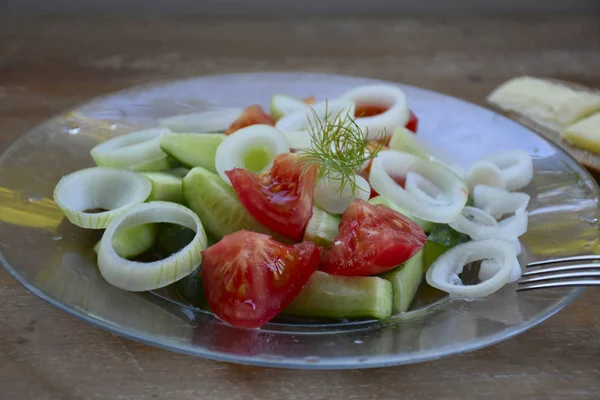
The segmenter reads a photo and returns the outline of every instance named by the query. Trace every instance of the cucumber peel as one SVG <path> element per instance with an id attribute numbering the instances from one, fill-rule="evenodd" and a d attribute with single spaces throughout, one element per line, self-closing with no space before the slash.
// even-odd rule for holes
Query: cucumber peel
<path id="1" fill-rule="evenodd" d="M 341 218 L 340 216 L 331 214 L 314 205 L 313 210 L 313 214 L 306 227 L 304 238 L 305 241 L 310 241 L 322 247 L 328 247 L 333 243 L 338 233 L 338 228 Z"/>
<path id="2" fill-rule="evenodd" d="M 293 302 L 283 310 L 283 314 L 310 317 L 341 318 L 369 318 L 384 319 L 390 317 L 392 312 L 392 284 L 387 280 L 377 277 L 356 277 L 331 275 L 317 270 L 311 277 L 307 284 Z"/>
<path id="3" fill-rule="evenodd" d="M 393 313 L 402 313 L 408 311 L 413 300 L 422 281 L 424 271 L 423 267 L 424 251 L 421 250 L 408 260 L 393 270 L 382 275 L 383 278 L 391 282 L 393 291 Z"/>
<path id="4" fill-rule="evenodd" d="M 458 232 L 446 224 L 437 224 L 430 234 L 428 236 L 428 240 L 423 249 L 423 268 L 426 272 L 433 263 L 437 258 L 450 249 L 460 244 L 470 240 L 469 236 Z"/>
<path id="5" fill-rule="evenodd" d="M 152 190 L 147 201 L 166 201 L 178 203 L 183 203 L 182 179 L 173 175 L 167 173 L 154 172 L 150 173 L 143 173 L 150 181 L 152 185 Z"/>
<path id="6" fill-rule="evenodd" d="M 395 204 L 387 198 L 380 195 L 375 197 L 368 200 L 368 203 L 375 205 L 382 205 L 386 206 L 391 209 L 402 214 L 416 223 L 421 226 L 425 233 L 431 232 L 437 224 L 433 222 L 423 220 L 415 217 Z"/>
<path id="7" fill-rule="evenodd" d="M 184 198 L 189 208 L 199 216 L 206 230 L 211 234 L 214 239 L 219 240 L 224 236 L 242 230 L 247 230 L 276 236 L 267 228 L 254 219 L 247 211 L 239 199 L 233 188 L 223 181 L 219 175 L 201 167 L 194 167 L 183 180 L 183 192 Z"/>
<path id="8" fill-rule="evenodd" d="M 181 163 L 189 167 L 202 167 L 216 172 L 215 163 L 215 157 L 217 148 L 225 138 L 225 135 L 216 133 L 166 133 L 161 137 L 160 146 L 163 151 Z"/>

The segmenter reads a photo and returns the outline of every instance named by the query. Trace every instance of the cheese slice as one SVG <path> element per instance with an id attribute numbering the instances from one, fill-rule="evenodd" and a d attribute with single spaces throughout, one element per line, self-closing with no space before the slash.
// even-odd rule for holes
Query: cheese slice
<path id="1" fill-rule="evenodd" d="M 561 130 L 594 113 L 600 111 L 600 93 L 578 90 L 559 84 L 527 76 L 522 76 L 510 80 L 500 86 L 488 96 L 488 101 L 496 106 L 505 110 L 517 112 L 551 128 Z"/>
<path id="2" fill-rule="evenodd" d="M 600 154 L 600 113 L 598 113 L 580 121 L 568 127 L 563 133 L 563 138 L 567 141 L 576 146 L 595 153 Z"/>

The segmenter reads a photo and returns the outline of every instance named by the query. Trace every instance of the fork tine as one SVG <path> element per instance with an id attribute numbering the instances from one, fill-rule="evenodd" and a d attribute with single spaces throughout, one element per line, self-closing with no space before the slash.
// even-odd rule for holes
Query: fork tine
<path id="1" fill-rule="evenodd" d="M 539 261 L 532 262 L 527 265 L 527 267 L 534 267 L 538 266 L 549 265 L 559 263 L 573 262 L 590 261 L 600 261 L 600 255 L 585 255 L 581 256 L 566 257 L 554 259 Z"/>
<path id="2" fill-rule="evenodd" d="M 537 289 L 552 288 L 564 287 L 585 286 L 600 286 L 600 280 L 564 280 L 566 281 L 548 282 L 537 283 L 520 286 L 515 291 L 525 291 Z"/>
<path id="3" fill-rule="evenodd" d="M 530 276 L 535 275 L 546 274 L 556 272 L 568 271 L 573 270 L 579 270 L 600 269 L 600 264 L 588 263 L 590 264 L 581 264 L 561 266 L 531 270 L 523 272 L 522 276 Z"/>
<path id="4" fill-rule="evenodd" d="M 533 282 L 537 282 L 553 280 L 561 279 L 580 278 L 600 278 L 600 271 L 592 271 L 594 272 L 586 271 L 582 271 L 580 272 L 570 272 L 553 274 L 547 275 L 535 276 L 523 279 L 522 279 L 517 283 L 524 284 Z"/>

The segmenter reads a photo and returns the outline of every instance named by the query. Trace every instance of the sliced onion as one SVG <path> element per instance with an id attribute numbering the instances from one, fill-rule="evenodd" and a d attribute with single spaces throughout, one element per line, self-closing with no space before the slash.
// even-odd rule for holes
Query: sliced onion
<path id="1" fill-rule="evenodd" d="M 358 87 L 347 92 L 340 97 L 352 101 L 357 105 L 364 104 L 374 104 L 389 107 L 385 112 L 374 116 L 366 117 L 359 117 L 355 120 L 357 124 L 363 131 L 368 132 L 367 140 L 371 140 L 377 138 L 384 131 L 389 137 L 396 128 L 405 126 L 409 119 L 410 113 L 407 103 L 406 96 L 402 90 L 396 86 L 376 84 Z"/>
<path id="2" fill-rule="evenodd" d="M 448 223 L 456 220 L 467 201 L 468 193 L 466 186 L 453 172 L 436 163 L 405 153 L 393 150 L 386 150 L 379 153 L 373 161 L 371 168 L 369 180 L 373 189 L 416 217 L 426 221 L 442 223 Z M 411 170 L 429 181 L 439 189 L 447 203 L 443 204 L 435 204 L 425 203 L 418 197 L 408 192 L 394 181 L 394 177 L 406 177 Z"/>
<path id="3" fill-rule="evenodd" d="M 498 222 L 499 230 L 498 238 L 506 240 L 511 240 L 519 237 L 526 233 L 528 226 L 528 212 L 519 210 L 514 215 L 504 219 Z"/>
<path id="4" fill-rule="evenodd" d="M 518 237 L 512 237 L 514 238 L 505 239 L 509 242 L 514 246 L 517 256 L 521 255 L 522 251 L 522 248 L 520 240 L 519 241 Z"/>
<path id="5" fill-rule="evenodd" d="M 148 197 L 152 189 L 151 183 L 146 177 L 132 171 L 100 167 L 96 167 L 78 171 L 63 177 L 56 186 L 54 192 L 54 200 L 72 224 L 83 228 L 94 229 L 105 229 L 113 219 L 133 207 L 144 202 Z M 108 211 L 94 213 L 85 211 L 95 209 L 103 209 Z"/>
<path id="6" fill-rule="evenodd" d="M 370 185 L 362 176 L 354 175 L 356 189 L 353 194 L 350 184 L 346 184 L 341 192 L 340 189 L 341 180 L 333 180 L 326 178 L 319 180 L 315 187 L 314 195 L 315 203 L 328 212 L 334 214 L 341 214 L 349 207 L 351 203 L 357 199 L 368 200 L 370 196 Z"/>
<path id="7" fill-rule="evenodd" d="M 489 214 L 477 208 L 467 206 L 463 208 L 460 216 L 454 221 L 449 224 L 450 227 L 459 232 L 469 235 L 474 240 L 478 240 L 492 238 L 497 236 L 499 231 L 499 226 L 496 220 Z"/>
<path id="8" fill-rule="evenodd" d="M 533 178 L 533 165 L 531 157 L 526 151 L 520 150 L 514 150 L 508 151 L 494 153 L 483 158 L 482 161 L 490 162 L 496 165 L 501 171 L 506 185 L 506 189 L 512 191 L 521 189 L 529 185 Z"/>
<path id="9" fill-rule="evenodd" d="M 487 204 L 483 209 L 488 213 L 498 220 L 508 214 L 513 214 L 519 211 L 525 211 L 530 201 L 530 196 L 524 193 L 515 192 L 513 193 L 508 193 Z"/>
<path id="10" fill-rule="evenodd" d="M 490 239 L 485 240 L 466 242 L 455 247 L 440 256 L 432 265 L 427 272 L 426 277 L 427 282 L 432 286 L 446 292 L 452 297 L 466 298 L 468 299 L 484 297 L 498 290 L 507 283 L 511 274 L 516 256 L 513 246 L 505 241 Z M 476 261 L 488 259 L 493 260 L 497 265 L 497 272 L 482 282 L 475 285 L 464 286 L 460 280 L 459 275 L 466 264 Z"/>
<path id="11" fill-rule="evenodd" d="M 241 129 L 226 137 L 217 149 L 215 159 L 216 167 L 217 171 L 223 180 L 229 184 L 231 183 L 225 172 L 237 168 L 242 168 L 251 170 L 252 172 L 259 173 L 270 168 L 276 155 L 290 152 L 290 147 L 288 142 L 280 131 L 271 126 L 265 125 L 252 125 Z M 265 159 L 259 170 L 249 164 L 254 161 L 252 153 L 258 150 Z"/>
<path id="12" fill-rule="evenodd" d="M 467 185 L 471 193 L 475 186 L 482 184 L 503 189 L 505 188 L 506 184 L 502 171 L 493 163 L 485 161 L 478 161 L 471 166 L 467 172 Z"/>
<path id="13" fill-rule="evenodd" d="M 159 171 L 171 168 L 167 156 L 160 148 L 160 140 L 161 136 L 170 131 L 165 128 L 155 128 L 146 130 L 134 132 L 115 137 L 94 147 L 90 152 L 92 157 L 97 165 L 103 167 L 123 168 L 141 171 Z"/>
<path id="14" fill-rule="evenodd" d="M 351 101 L 340 99 L 315 103 L 307 109 L 301 109 L 283 117 L 276 123 L 275 127 L 282 132 L 305 131 L 309 129 L 311 125 L 317 123 L 327 117 L 330 122 L 334 122 L 330 119 L 339 115 L 342 119 L 348 114 L 351 118 L 354 114 L 354 105 Z M 315 113 L 318 118 L 315 118 Z"/>
<path id="15" fill-rule="evenodd" d="M 490 186 L 481 184 L 479 184 L 474 187 L 472 194 L 475 207 L 482 209 L 494 201 L 509 193 L 507 190 L 497 187 Z"/>
<path id="16" fill-rule="evenodd" d="M 172 132 L 199 133 L 207 133 L 224 131 L 245 111 L 241 108 L 234 107 L 232 108 L 218 108 L 197 113 L 174 116 L 158 120 L 161 126 L 169 128 Z"/>
<path id="17" fill-rule="evenodd" d="M 405 190 L 419 200 L 424 202 L 424 203 L 436 205 L 444 205 L 449 204 L 442 191 L 442 190 L 430 181 L 419 174 L 412 171 L 409 171 L 406 175 L 405 186 Z"/>
<path id="18" fill-rule="evenodd" d="M 311 148 L 312 144 L 312 138 L 310 134 L 307 130 L 302 130 L 298 131 L 280 131 L 287 140 L 290 148 L 296 151 L 300 151 L 305 150 Z"/>
<path id="19" fill-rule="evenodd" d="M 202 257 L 200 252 L 207 248 L 207 238 L 202 223 L 196 214 L 189 209 L 178 204 L 167 202 L 150 202 L 134 207 L 111 222 L 104 234 L 100 246 L 98 257 L 98 264 L 101 274 L 107 282 L 119 288 L 130 291 L 145 291 L 164 287 L 190 274 L 200 265 Z M 128 260 L 119 256 L 113 246 L 113 238 L 118 232 L 131 227 L 151 223 L 170 223 L 184 226 L 193 230 L 195 235 L 191 242 L 178 252 L 162 260 L 146 263 Z"/>
<path id="20" fill-rule="evenodd" d="M 491 279 L 497 273 L 500 268 L 500 266 L 496 261 L 492 260 L 483 260 L 480 265 L 479 276 L 478 274 L 480 280 L 485 281 Z M 516 258 L 513 260 L 511 272 L 509 277 L 507 283 L 511 283 L 516 281 L 521 278 L 522 272 L 520 261 Z"/>

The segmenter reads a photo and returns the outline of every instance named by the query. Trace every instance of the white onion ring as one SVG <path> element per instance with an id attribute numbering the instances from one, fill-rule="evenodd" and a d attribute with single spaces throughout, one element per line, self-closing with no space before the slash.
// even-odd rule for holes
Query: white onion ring
<path id="1" fill-rule="evenodd" d="M 484 297 L 498 290 L 507 283 L 513 269 L 513 261 L 516 257 L 513 246 L 505 241 L 490 239 L 467 242 L 454 247 L 440 256 L 432 265 L 427 272 L 426 279 L 430 285 L 448 293 L 452 297 L 465 298 L 470 299 Z M 466 264 L 479 260 L 491 259 L 498 264 L 498 271 L 489 279 L 475 285 L 465 286 L 460 282 L 458 275 Z"/>
<path id="2" fill-rule="evenodd" d="M 465 205 L 468 197 L 468 191 L 463 182 L 452 172 L 438 164 L 409 154 L 393 150 L 386 150 L 380 152 L 373 162 L 370 173 L 369 181 L 375 190 L 412 215 L 426 221 L 442 223 L 449 223 L 456 219 Z M 413 171 L 422 176 L 440 189 L 449 204 L 442 205 L 423 204 L 419 199 L 405 190 L 394 181 L 393 177 L 406 176 L 409 171 Z"/>
<path id="3" fill-rule="evenodd" d="M 510 214 L 514 214 L 519 211 L 522 212 L 526 210 L 530 200 L 530 196 L 524 193 L 518 192 L 508 193 L 487 204 L 483 209 L 488 213 L 498 220 L 502 218 L 505 215 Z"/>
<path id="4" fill-rule="evenodd" d="M 315 202 L 326 211 L 333 214 L 341 214 L 357 199 L 368 200 L 370 196 L 370 184 L 362 177 L 356 174 L 354 177 L 357 188 L 353 194 L 351 187 L 347 183 L 340 194 L 340 180 L 330 180 L 326 178 L 319 180 L 315 186 L 314 195 Z"/>
<path id="5" fill-rule="evenodd" d="M 409 171 L 406 175 L 405 190 L 419 200 L 425 203 L 435 205 L 448 205 L 448 202 L 445 197 L 443 192 L 433 183 L 419 174 L 412 171 Z"/>
<path id="6" fill-rule="evenodd" d="M 459 232 L 469 235 L 474 240 L 479 240 L 491 238 L 498 236 L 499 226 L 496 220 L 489 214 L 484 211 L 474 207 L 467 206 L 463 208 L 460 216 L 454 221 L 449 224 L 450 227 Z"/>
<path id="7" fill-rule="evenodd" d="M 480 265 L 479 275 L 479 279 L 483 281 L 491 279 L 498 271 L 500 268 L 499 264 L 493 260 L 483 260 Z M 519 261 L 516 257 L 513 261 L 511 272 L 507 283 L 511 283 L 516 281 L 521 278 L 522 273 L 522 269 Z"/>
<path id="8" fill-rule="evenodd" d="M 244 112 L 244 108 L 232 107 L 226 108 L 219 108 L 192 114 L 179 115 L 161 119 L 159 119 L 159 124 L 170 129 L 171 131 L 179 133 L 211 133 L 224 131 Z"/>
<path id="9" fill-rule="evenodd" d="M 298 131 L 281 131 L 282 135 L 285 137 L 289 144 L 289 147 L 295 151 L 300 151 L 312 148 L 312 138 L 309 131 L 305 130 L 300 130 Z"/>
<path id="10" fill-rule="evenodd" d="M 472 191 L 472 195 L 475 207 L 483 209 L 485 207 L 489 204 L 501 197 L 509 193 L 507 190 L 500 188 L 481 184 L 477 184 Z"/>
<path id="11" fill-rule="evenodd" d="M 507 186 L 503 174 L 499 167 L 492 163 L 487 161 L 478 161 L 471 166 L 467 172 L 466 182 L 470 192 L 474 191 L 474 187 L 481 184 L 489 186 L 496 187 L 503 189 Z"/>
<path id="12" fill-rule="evenodd" d="M 301 109 L 291 113 L 283 117 L 277 121 L 275 127 L 282 132 L 305 131 L 309 129 L 312 124 L 318 124 L 318 122 L 324 120 L 327 116 L 328 122 L 333 122 L 332 118 L 338 116 L 343 119 L 347 115 L 351 117 L 354 115 L 354 104 L 350 101 L 341 99 L 320 102 L 314 104 L 307 109 Z M 316 113 L 317 118 L 314 117 Z"/>
<path id="13" fill-rule="evenodd" d="M 506 189 L 512 191 L 521 189 L 529 185 L 533 178 L 533 165 L 531 157 L 526 151 L 520 150 L 513 150 L 490 154 L 482 159 L 481 161 L 491 162 L 500 169 L 506 184 Z"/>
<path id="14" fill-rule="evenodd" d="M 383 131 L 389 136 L 397 128 L 405 126 L 409 119 L 410 113 L 407 103 L 406 95 L 400 88 L 390 85 L 375 84 L 358 87 L 347 92 L 340 97 L 351 101 L 358 105 L 363 104 L 375 104 L 389 107 L 387 110 L 380 114 L 368 117 L 360 117 L 355 119 L 356 123 L 364 132 L 368 132 L 367 140 L 372 140 L 380 136 Z"/>
<path id="15" fill-rule="evenodd" d="M 215 157 L 215 166 L 218 173 L 225 182 L 231 185 L 231 182 L 225 173 L 236 168 L 246 168 L 245 155 L 249 150 L 257 148 L 264 149 L 270 158 L 270 162 L 266 164 L 263 170 L 270 168 L 276 155 L 290 152 L 289 143 L 280 131 L 271 126 L 258 124 L 246 127 L 239 130 L 226 137 L 217 149 Z"/>
<path id="16" fill-rule="evenodd" d="M 140 171 L 161 171 L 170 168 L 167 154 L 162 151 L 160 145 L 161 137 L 170 130 L 164 128 L 154 128 L 146 130 L 133 132 L 115 137 L 92 148 L 90 153 L 96 164 L 101 167 L 106 167 L 130 169 Z"/>
<path id="17" fill-rule="evenodd" d="M 99 167 L 80 170 L 63 177 L 56 186 L 54 190 L 54 201 L 63 212 L 70 222 L 82 228 L 95 229 L 104 229 L 116 217 L 131 208 L 144 202 L 151 193 L 152 185 L 148 178 L 138 173 L 126 170 Z M 104 212 L 90 213 L 84 211 L 98 208 L 108 210 Z"/>
<path id="18" fill-rule="evenodd" d="M 207 238 L 202 223 L 196 214 L 189 209 L 178 204 L 167 202 L 149 202 L 132 208 L 112 221 L 103 235 L 98 254 L 98 266 L 102 275 L 107 282 L 119 288 L 130 291 L 145 291 L 164 287 L 190 274 L 200 265 L 202 257 L 200 252 L 207 248 Z M 147 263 L 127 260 L 118 255 L 113 246 L 113 237 L 122 230 L 131 227 L 151 223 L 169 223 L 181 225 L 194 230 L 196 234 L 190 243 L 178 252 L 158 261 Z"/>

